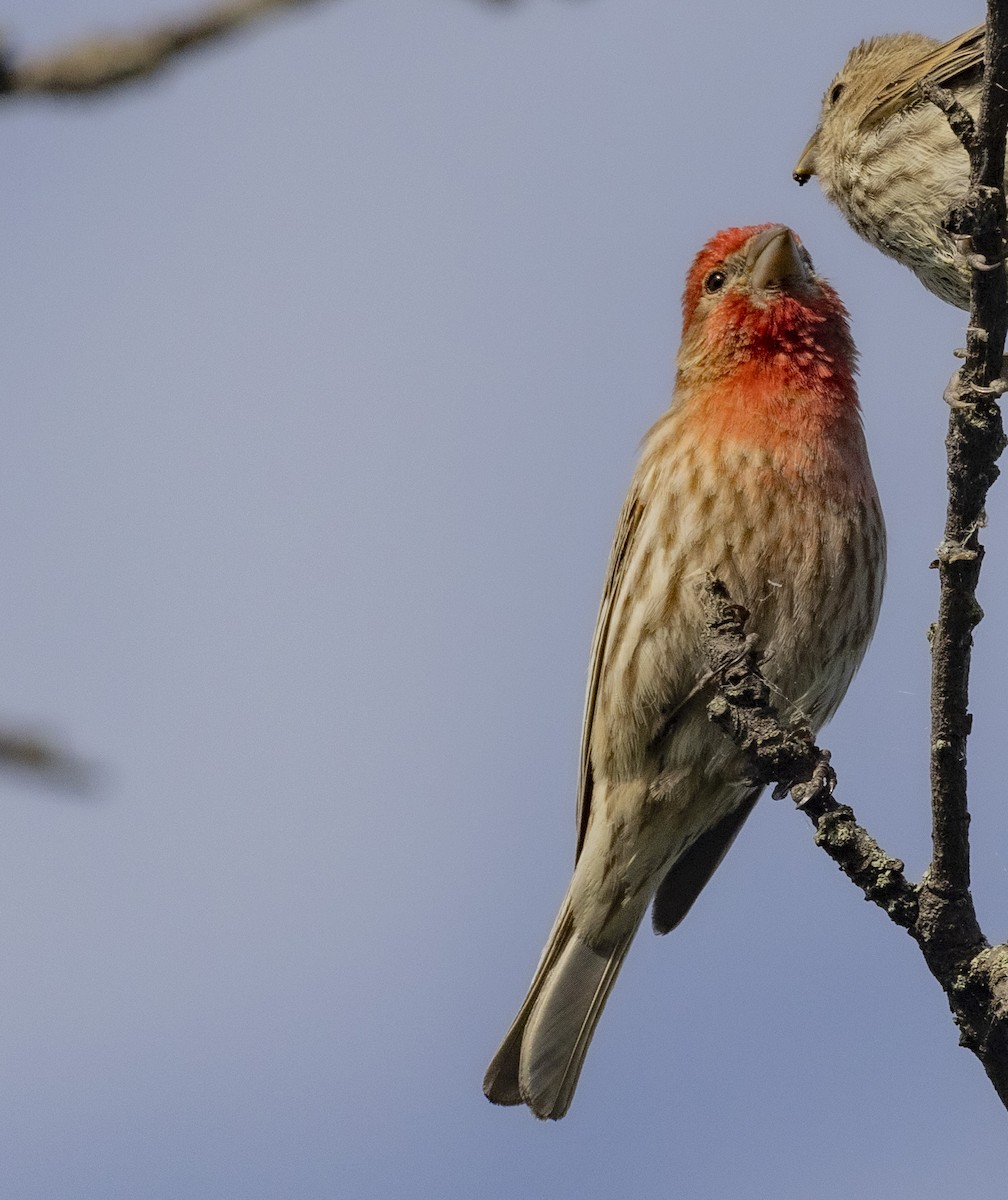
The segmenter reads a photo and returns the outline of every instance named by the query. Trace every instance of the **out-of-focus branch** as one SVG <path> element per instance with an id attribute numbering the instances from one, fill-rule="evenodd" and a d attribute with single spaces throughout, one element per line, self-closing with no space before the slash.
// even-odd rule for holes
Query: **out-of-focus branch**
<path id="1" fill-rule="evenodd" d="M 246 27 L 272 12 L 312 5 L 318 0 L 230 0 L 188 17 L 182 17 L 136 33 L 113 33 L 78 41 L 47 55 L 14 61 L 6 54 L 0 65 L 0 97 L 11 98 L 28 95 L 72 96 L 97 92 L 154 75 L 184 52 L 217 40 Z"/>
<path id="2" fill-rule="evenodd" d="M 31 96 L 69 97 L 105 92 L 123 84 L 149 78 L 172 64 L 177 57 L 195 48 L 224 38 L 275 12 L 312 6 L 320 0 L 226 0 L 199 13 L 169 21 L 135 33 L 112 33 L 80 40 L 46 55 L 17 60 L 0 44 L 0 101 Z M 481 0 L 487 4 L 502 8 L 514 0 Z"/>
<path id="3" fill-rule="evenodd" d="M 276 11 L 310 7 L 321 0 L 229 0 L 187 17 L 178 18 L 135 33 L 115 33 L 83 39 L 46 55 L 16 60 L 7 49 L 0 45 L 0 100 L 41 95 L 55 97 L 81 96 L 111 90 L 123 84 L 149 78 L 172 64 L 177 57 L 197 47 L 225 38 Z M 514 0 L 481 0 L 498 8 Z"/>
<path id="4" fill-rule="evenodd" d="M 105 90 L 152 76 L 189 50 L 229 35 L 273 12 L 316 4 L 317 0 L 229 0 L 188 17 L 180 17 L 132 34 L 113 34 L 84 38 L 52 53 L 17 61 L 6 51 L 0 63 L 0 97 L 13 98 L 19 96 L 77 96 Z"/>
<path id="5" fill-rule="evenodd" d="M 754 782 L 778 785 L 774 794 L 779 797 L 789 791 L 798 808 L 806 812 L 815 826 L 815 840 L 865 895 L 918 942 L 928 966 L 946 994 L 963 1043 L 978 1056 L 1003 1104 L 1008 1108 L 1008 946 L 989 946 L 979 929 L 971 906 L 936 921 L 934 891 L 927 879 L 916 886 L 907 880 L 902 862 L 886 853 L 856 820 L 852 809 L 835 801 L 832 794 L 836 780 L 827 751 L 819 749 L 807 727 L 783 725 L 773 705 L 770 689 L 761 672 L 755 641 L 744 634 L 748 611 L 734 603 L 722 582 L 709 578 L 700 593 L 706 622 L 702 638 L 716 692 L 707 712 L 748 756 Z M 963 932 L 972 922 L 973 932 L 970 955 L 963 957 Z"/>
<path id="6" fill-rule="evenodd" d="M 49 738 L 26 731 L 17 731 L 9 727 L 0 729 L 0 769 L 8 769 L 37 779 L 41 783 L 80 794 L 91 792 L 95 786 L 96 774 L 94 764 L 87 762 Z"/>
<path id="7" fill-rule="evenodd" d="M 113 89 L 123 84 L 149 78 L 173 63 L 177 57 L 195 48 L 224 38 L 277 11 L 309 7 L 320 0 L 226 0 L 199 13 L 169 21 L 135 33 L 111 33 L 74 42 L 46 55 L 17 60 L 0 44 L 0 100 L 37 95 L 60 97 L 88 95 Z M 481 0 L 487 4 L 502 8 L 514 0 Z"/>

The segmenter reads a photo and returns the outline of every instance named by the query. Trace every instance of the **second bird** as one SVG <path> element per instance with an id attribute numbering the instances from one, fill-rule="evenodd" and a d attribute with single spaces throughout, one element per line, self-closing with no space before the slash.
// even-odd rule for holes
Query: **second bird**
<path id="1" fill-rule="evenodd" d="M 705 670 L 699 589 L 711 573 L 750 613 L 783 720 L 800 719 L 816 730 L 835 712 L 865 652 L 877 621 L 885 570 L 885 532 L 864 438 L 854 379 L 855 353 L 842 304 L 795 235 L 782 225 L 724 230 L 703 247 L 687 277 L 675 390 L 670 408 L 649 432 L 618 524 L 592 648 L 582 742 L 575 871 L 524 1003 L 486 1073 L 483 1090 L 494 1104 L 525 1104 L 540 1118 L 560 1118 L 569 1107 L 592 1035 L 636 931 L 652 902 L 655 932 L 666 933 L 680 922 L 721 861 L 759 796 L 742 753 L 706 716 L 712 692 Z"/>
<path id="2" fill-rule="evenodd" d="M 931 292 L 958 308 L 969 309 L 970 265 L 940 226 L 948 209 L 965 198 L 969 181 L 969 157 L 941 111 L 923 97 L 919 85 L 926 77 L 946 88 L 976 118 L 979 108 L 985 38 L 982 25 L 943 43 L 922 34 L 906 33 L 876 37 L 855 46 L 823 97 L 818 125 L 796 164 L 793 175 L 800 185 L 816 175 L 827 198 L 837 205 L 855 231 L 878 249 L 911 269 Z"/>

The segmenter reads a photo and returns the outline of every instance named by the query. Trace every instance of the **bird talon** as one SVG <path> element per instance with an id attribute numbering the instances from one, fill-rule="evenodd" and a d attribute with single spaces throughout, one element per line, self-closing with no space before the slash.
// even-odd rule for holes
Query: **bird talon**
<path id="1" fill-rule="evenodd" d="M 998 259 L 989 262 L 984 256 L 977 253 L 970 253 L 965 256 L 968 263 L 974 270 L 985 272 L 991 272 L 1001 267 L 1005 264 L 1003 259 Z"/>
<path id="2" fill-rule="evenodd" d="M 1008 392 L 1008 379 L 999 377 L 984 385 L 971 383 L 965 385 L 961 378 L 961 373 L 958 369 L 950 379 L 943 393 L 943 399 L 950 408 L 971 410 L 976 408 L 977 399 L 996 399 Z M 962 398 L 965 394 L 978 398 L 967 400 Z"/>
<path id="3" fill-rule="evenodd" d="M 964 543 L 953 543 L 946 540 L 939 544 L 936 563 L 950 565 L 954 563 L 966 561 L 974 561 L 978 556 L 976 551 L 968 547 Z M 969 536 L 976 531 L 975 527 Z"/>
<path id="4" fill-rule="evenodd" d="M 962 400 L 963 386 L 958 369 L 951 377 L 943 393 L 943 400 L 951 409 L 975 409 L 975 402 Z"/>
<path id="5" fill-rule="evenodd" d="M 791 790 L 796 807 L 803 810 L 815 800 L 825 798 L 832 795 L 837 782 L 836 774 L 830 763 L 829 751 L 822 751 L 822 757 L 815 767 L 811 779 L 805 783 L 795 785 Z"/>

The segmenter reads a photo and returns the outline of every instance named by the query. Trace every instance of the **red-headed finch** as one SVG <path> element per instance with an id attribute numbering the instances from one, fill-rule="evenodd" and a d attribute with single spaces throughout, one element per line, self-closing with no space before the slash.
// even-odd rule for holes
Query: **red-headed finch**
<path id="1" fill-rule="evenodd" d="M 712 572 L 749 611 L 782 716 L 821 726 L 838 708 L 874 631 L 885 573 L 885 528 L 869 463 L 854 380 L 855 354 L 843 305 L 791 230 L 777 224 L 725 230 L 706 244 L 689 271 L 683 302 L 684 322 L 672 405 L 647 434 L 616 532 L 592 649 L 582 743 L 574 874 L 526 998 L 484 1078 L 484 1092 L 495 1104 L 526 1104 L 540 1118 L 561 1118 L 570 1105 L 591 1037 L 629 946 L 653 898 L 653 928 L 663 934 L 679 924 L 725 854 L 759 796 L 742 754 L 705 714 L 711 693 L 701 641 L 699 586 Z"/>
<path id="2" fill-rule="evenodd" d="M 979 26 L 945 43 L 920 34 L 906 33 L 873 38 L 856 46 L 825 92 L 818 125 L 792 172 L 799 185 L 816 175 L 827 198 L 838 206 L 854 230 L 874 246 L 911 269 L 931 292 L 955 306 L 969 309 L 970 265 L 940 226 L 949 207 L 965 198 L 969 179 L 969 158 L 941 110 L 923 98 L 919 84 L 927 77 L 946 88 L 976 117 L 979 109 L 984 48 L 984 26 Z"/>

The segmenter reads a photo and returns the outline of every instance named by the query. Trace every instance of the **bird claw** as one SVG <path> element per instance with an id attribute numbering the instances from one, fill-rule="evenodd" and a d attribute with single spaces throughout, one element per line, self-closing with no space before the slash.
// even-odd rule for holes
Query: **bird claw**
<path id="1" fill-rule="evenodd" d="M 977 253 L 970 253 L 965 256 L 967 262 L 973 269 L 984 272 L 990 272 L 996 270 L 1004 265 L 1004 259 L 998 259 L 990 262 L 983 256 Z"/>
<path id="2" fill-rule="evenodd" d="M 965 259 L 969 266 L 976 270 L 983 272 L 989 272 L 1004 266 L 1004 258 L 1000 258 L 990 261 L 982 255 L 975 251 L 973 247 L 972 239 L 969 235 L 959 234 L 952 237 L 957 253 Z"/>
<path id="3" fill-rule="evenodd" d="M 960 376 L 960 371 L 956 370 L 952 375 L 943 393 L 943 399 L 948 406 L 953 409 L 975 409 L 975 402 L 962 400 L 963 386 Z"/>
<path id="4" fill-rule="evenodd" d="M 803 809 L 816 800 L 831 796 L 837 783 L 837 776 L 831 765 L 829 752 L 824 750 L 820 759 L 813 772 L 812 778 L 807 782 L 794 785 L 790 790 L 795 803 L 799 809 Z M 775 798 L 780 785 L 775 790 Z"/>
<path id="5" fill-rule="evenodd" d="M 1008 378 L 998 377 L 986 385 L 974 384 L 963 385 L 961 374 L 958 369 L 950 379 L 943 393 L 943 400 L 953 409 L 975 409 L 977 399 L 967 400 L 963 399 L 964 392 L 976 398 L 997 399 L 1008 391 Z M 1008 360 L 1003 365 L 1003 370 L 1008 366 Z"/>
<path id="6" fill-rule="evenodd" d="M 967 547 L 964 542 L 960 544 L 945 540 L 938 547 L 938 556 L 933 565 L 938 568 L 941 564 L 950 565 L 957 562 L 975 560 L 978 556 L 977 551 Z M 972 536 L 978 526 L 967 536 Z"/>

